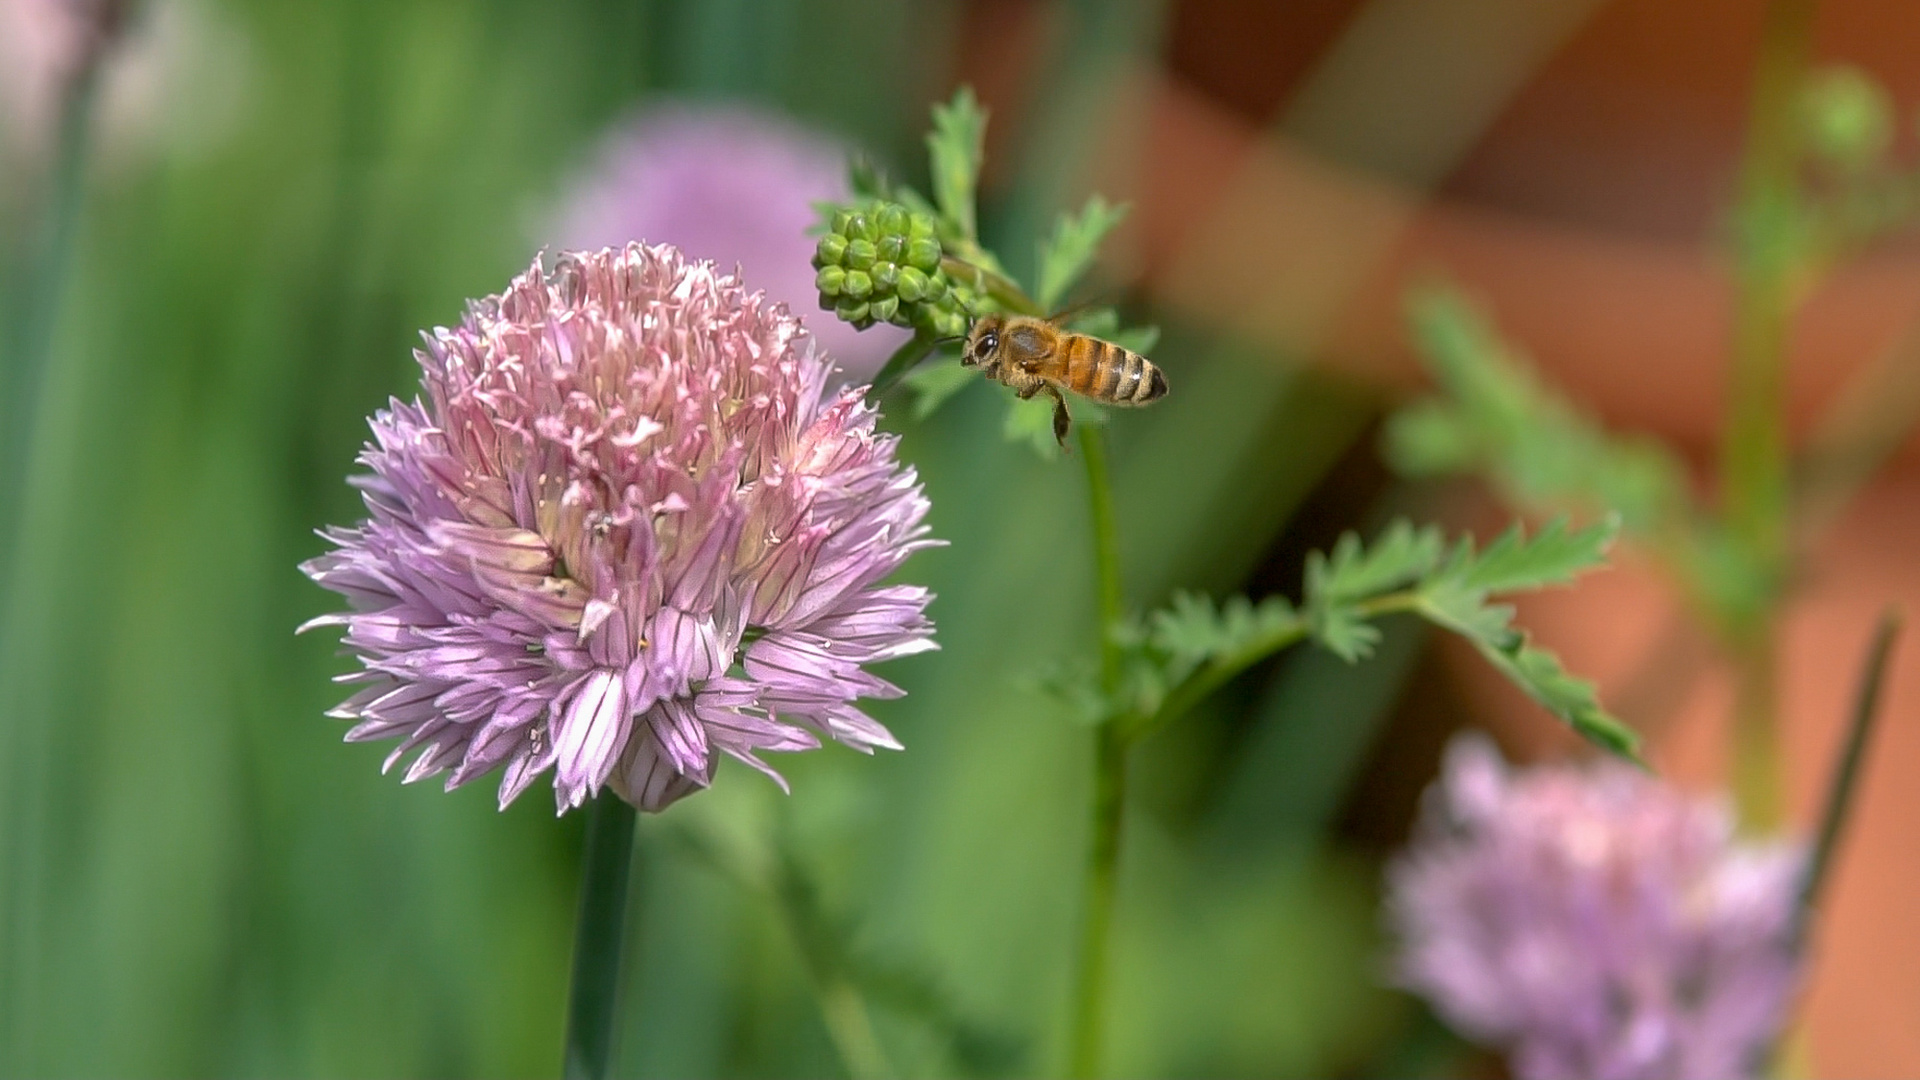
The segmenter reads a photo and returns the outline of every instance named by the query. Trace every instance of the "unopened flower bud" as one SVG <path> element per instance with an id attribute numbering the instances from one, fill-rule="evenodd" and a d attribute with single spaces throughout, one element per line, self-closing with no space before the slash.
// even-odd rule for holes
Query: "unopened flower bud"
<path id="1" fill-rule="evenodd" d="M 848 242 L 844 236 L 836 233 L 829 233 L 821 238 L 817 245 L 813 263 L 816 269 L 840 265 L 844 260 Z"/>
<path id="2" fill-rule="evenodd" d="M 974 295 L 947 277 L 942 267 L 943 252 L 934 218 L 897 203 L 877 201 L 833 213 L 829 232 L 818 241 L 814 257 L 821 306 L 860 328 L 882 321 L 940 336 L 962 335 L 972 317 Z"/>
<path id="3" fill-rule="evenodd" d="M 911 266 L 899 269 L 894 286 L 896 293 L 903 302 L 915 303 L 929 296 L 930 282 L 928 276 L 920 270 Z"/>
<path id="4" fill-rule="evenodd" d="M 834 308 L 836 315 L 842 320 L 863 328 L 871 323 L 868 303 L 844 297 Z"/>
<path id="5" fill-rule="evenodd" d="M 938 240 L 930 235 L 910 239 L 907 248 L 905 261 L 916 268 L 930 274 L 939 270 L 942 251 Z"/>

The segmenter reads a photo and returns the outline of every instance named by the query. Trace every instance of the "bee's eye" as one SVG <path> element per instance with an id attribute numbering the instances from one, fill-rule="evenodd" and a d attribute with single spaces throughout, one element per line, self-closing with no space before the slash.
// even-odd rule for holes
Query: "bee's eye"
<path id="1" fill-rule="evenodd" d="M 990 331 L 981 337 L 979 351 L 982 356 L 992 353 L 998 347 L 998 333 Z"/>

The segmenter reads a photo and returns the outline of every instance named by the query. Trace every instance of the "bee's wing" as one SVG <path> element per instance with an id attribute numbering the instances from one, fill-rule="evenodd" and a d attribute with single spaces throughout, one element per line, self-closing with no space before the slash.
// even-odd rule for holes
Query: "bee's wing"
<path id="1" fill-rule="evenodd" d="M 1049 358 L 1053 352 L 1056 335 L 1048 334 L 1037 326 L 1017 326 L 1006 332 L 1003 346 L 1014 366 L 1030 371 Z"/>

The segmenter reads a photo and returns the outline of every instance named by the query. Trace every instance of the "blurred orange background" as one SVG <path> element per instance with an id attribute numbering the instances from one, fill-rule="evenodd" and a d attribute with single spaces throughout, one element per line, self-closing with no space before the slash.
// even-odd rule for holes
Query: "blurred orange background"
<path id="1" fill-rule="evenodd" d="M 1104 125 L 1084 152 L 1087 183 L 1136 204 L 1109 273 L 1143 279 L 1154 300 L 1369 382 L 1410 391 L 1421 383 L 1400 312 L 1407 287 L 1438 271 L 1462 285 L 1559 388 L 1617 428 L 1660 434 L 1705 469 L 1718 435 L 1734 298 L 1724 240 L 1764 13 L 1758 0 L 1467 3 L 1187 0 L 1171 16 L 1165 64 L 1115 72 Z M 1920 867 L 1920 789 L 1897 784 L 1898 763 L 1920 758 L 1920 648 L 1909 641 L 1895 659 L 1878 738 L 1823 920 L 1807 1016 L 1811 1072 L 1834 1076 L 1920 1075 L 1920 925 L 1908 916 Z M 1910 438 L 1888 468 L 1806 550 L 1805 575 L 1786 612 L 1782 694 L 1792 821 L 1807 827 L 1835 754 L 1872 623 L 1889 604 L 1920 612 L 1920 567 L 1909 555 L 1920 532 L 1920 478 Z M 1536 596 L 1522 603 L 1522 618 L 1650 737 L 1657 767 L 1692 788 L 1716 789 L 1725 778 L 1731 686 L 1711 643 L 1693 629 L 1659 570 L 1629 550 L 1617 567 L 1575 590 Z M 1880 245 L 1816 282 L 1799 310 L 1791 347 L 1789 422 L 1799 444 L 1870 363 L 1920 365 L 1911 337 L 1920 305 L 1920 250 L 1904 238 Z M 1045 137 L 1050 75 L 1035 66 L 1059 24 L 1041 4 L 998 1 L 971 11 L 962 73 L 995 111 L 993 138 L 1009 144 Z M 1831 0 L 1815 16 L 1814 61 L 1855 64 L 1880 81 L 1903 108 L 1920 100 L 1920 5 L 1868 0 Z M 1456 641 L 1443 654 L 1473 713 L 1525 757 L 1576 750 L 1572 736 L 1538 722 L 1537 710 Z M 1460 488 L 1446 513 L 1458 524 L 1495 528 L 1500 517 L 1484 493 Z M 1916 138 L 1903 129 L 1894 155 L 1910 158 Z"/>

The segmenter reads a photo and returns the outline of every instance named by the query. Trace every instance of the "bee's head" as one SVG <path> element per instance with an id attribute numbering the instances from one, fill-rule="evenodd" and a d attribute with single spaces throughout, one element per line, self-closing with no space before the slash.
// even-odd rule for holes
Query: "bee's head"
<path id="1" fill-rule="evenodd" d="M 967 336 L 963 350 L 962 363 L 969 366 L 986 364 L 999 348 L 1004 319 L 998 315 L 985 315 L 975 320 Z"/>

